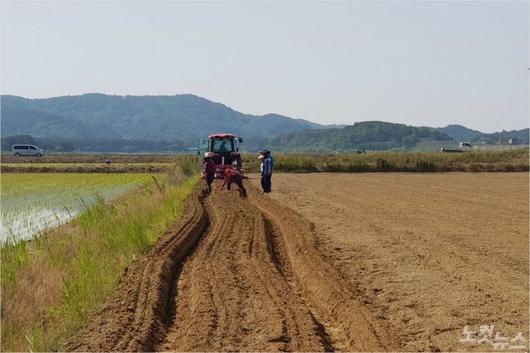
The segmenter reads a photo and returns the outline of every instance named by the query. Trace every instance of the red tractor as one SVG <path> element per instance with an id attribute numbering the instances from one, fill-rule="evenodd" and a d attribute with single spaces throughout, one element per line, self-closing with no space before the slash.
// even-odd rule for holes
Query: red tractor
<path id="1" fill-rule="evenodd" d="M 202 157 L 211 157 L 216 166 L 215 175 L 216 179 L 223 179 L 225 169 L 229 166 L 231 166 L 239 171 L 243 174 L 244 170 L 242 166 L 242 162 L 240 152 L 240 145 L 243 141 L 242 138 L 233 134 L 223 133 L 208 134 L 208 139 L 201 139 L 199 147 L 199 155 Z"/>

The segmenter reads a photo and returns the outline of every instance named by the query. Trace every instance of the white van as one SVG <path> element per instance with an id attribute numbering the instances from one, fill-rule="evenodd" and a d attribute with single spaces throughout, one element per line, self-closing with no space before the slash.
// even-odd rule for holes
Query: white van
<path id="1" fill-rule="evenodd" d="M 34 145 L 24 144 L 16 144 L 12 146 L 12 151 L 15 156 L 35 156 L 39 157 L 44 155 L 44 150 Z"/>

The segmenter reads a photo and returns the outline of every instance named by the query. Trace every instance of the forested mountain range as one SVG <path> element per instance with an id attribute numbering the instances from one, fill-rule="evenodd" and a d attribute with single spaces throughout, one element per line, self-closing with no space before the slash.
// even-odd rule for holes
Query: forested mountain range
<path id="1" fill-rule="evenodd" d="M 168 96 L 116 96 L 95 93 L 73 96 L 66 96 L 42 99 L 31 99 L 9 95 L 1 95 L 1 119 L 2 149 L 14 141 L 31 139 L 56 150 L 64 150 L 124 152 L 157 152 L 186 151 L 197 145 L 197 141 L 211 132 L 232 132 L 244 137 L 246 150 L 256 150 L 265 146 L 275 150 L 292 151 L 345 151 L 355 148 L 379 150 L 396 149 L 413 149 L 423 142 L 467 141 L 492 144 L 507 143 L 509 138 L 516 137 L 523 143 L 528 143 L 528 129 L 487 134 L 458 125 L 450 125 L 440 128 L 418 127 L 375 121 L 360 122 L 347 126 L 324 125 L 276 114 L 254 115 L 241 113 L 226 106 L 191 94 Z"/>

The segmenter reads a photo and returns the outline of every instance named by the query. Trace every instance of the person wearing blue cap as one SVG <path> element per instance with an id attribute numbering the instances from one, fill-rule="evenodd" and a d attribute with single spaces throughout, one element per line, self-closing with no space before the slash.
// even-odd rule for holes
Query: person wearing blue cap
<path id="1" fill-rule="evenodd" d="M 270 150 L 265 150 L 260 152 L 259 158 L 261 159 L 261 182 L 263 193 L 271 193 L 271 182 L 273 167 L 273 161 Z"/>

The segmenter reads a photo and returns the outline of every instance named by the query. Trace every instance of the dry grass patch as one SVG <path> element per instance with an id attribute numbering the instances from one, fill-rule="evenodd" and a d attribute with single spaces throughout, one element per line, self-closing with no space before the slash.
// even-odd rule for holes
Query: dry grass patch
<path id="1" fill-rule="evenodd" d="M 281 172 L 454 172 L 458 171 L 471 172 L 517 172 L 529 170 L 529 148 L 500 151 L 478 151 L 458 153 L 426 152 L 381 152 L 362 154 L 284 154 L 280 153 L 274 154 L 274 170 Z M 251 172 L 259 172 L 259 161 L 256 154 L 246 154 L 244 160 L 246 169 Z"/>

